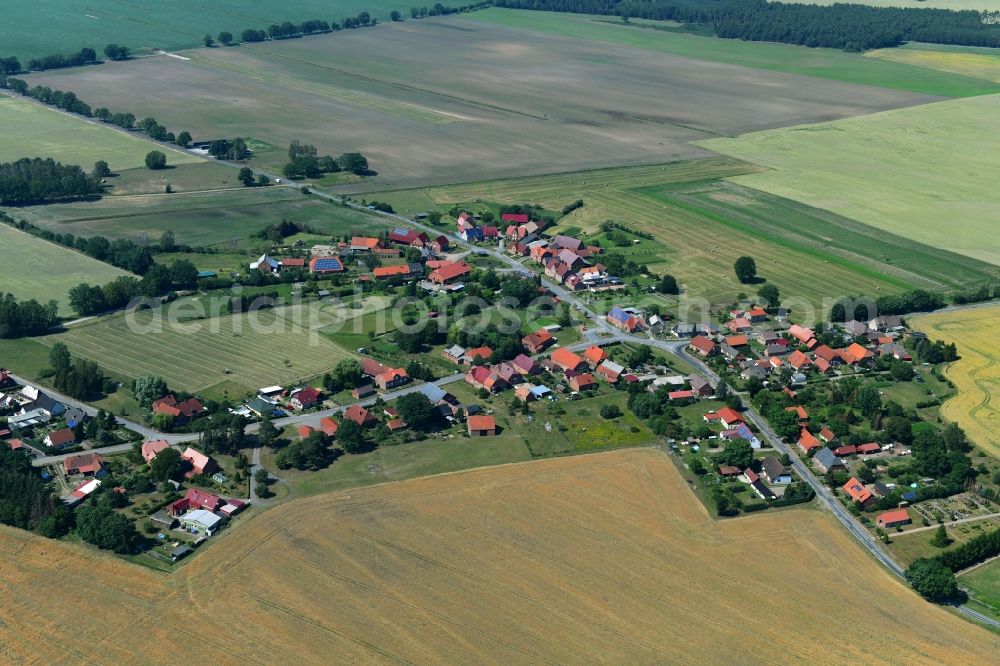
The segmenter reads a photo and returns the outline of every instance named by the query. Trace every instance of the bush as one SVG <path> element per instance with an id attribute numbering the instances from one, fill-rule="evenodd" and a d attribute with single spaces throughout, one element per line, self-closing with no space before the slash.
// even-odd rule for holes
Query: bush
<path id="1" fill-rule="evenodd" d="M 163 152 L 154 150 L 148 153 L 145 158 L 145 164 L 148 169 L 155 170 L 164 169 L 166 166 L 166 156 Z"/>
<path id="2" fill-rule="evenodd" d="M 617 405 L 609 404 L 601 407 L 600 412 L 601 417 L 609 420 L 618 418 L 623 414 Z"/>

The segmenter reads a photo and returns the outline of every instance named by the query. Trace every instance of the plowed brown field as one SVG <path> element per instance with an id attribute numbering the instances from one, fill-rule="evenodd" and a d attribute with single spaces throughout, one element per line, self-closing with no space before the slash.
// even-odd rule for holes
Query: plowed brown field
<path id="1" fill-rule="evenodd" d="M 295 501 L 243 521 L 172 575 L 163 577 L 97 553 L 4 529 L 0 537 L 0 659 L 38 663 L 67 662 L 331 663 L 384 662 L 433 663 L 744 663 L 751 661 L 817 663 L 989 663 L 999 653 L 1000 639 L 922 600 L 878 567 L 828 516 L 805 508 L 720 523 L 711 521 L 664 455 L 651 449 L 624 451 L 520 464 L 415 480 Z"/>

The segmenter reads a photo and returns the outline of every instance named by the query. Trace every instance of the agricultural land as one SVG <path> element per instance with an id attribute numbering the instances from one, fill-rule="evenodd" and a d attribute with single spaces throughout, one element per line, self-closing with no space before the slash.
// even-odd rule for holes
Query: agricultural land
<path id="1" fill-rule="evenodd" d="M 238 36 L 244 29 L 265 29 L 273 23 L 319 19 L 336 22 L 366 10 L 379 21 L 388 20 L 390 11 L 395 9 L 408 14 L 412 4 L 399 0 L 380 0 L 376 3 L 365 0 L 301 0 L 292 4 L 269 2 L 265 0 L 216 0 L 208 4 L 192 0 L 173 0 L 168 3 L 146 0 L 118 1 L 95 3 L 84 0 L 42 0 L 31 5 L 10 6 L 5 16 L 8 24 L 18 28 L 4 33 L 4 55 L 15 55 L 24 59 L 78 50 L 83 47 L 101 48 L 108 43 L 116 43 L 130 48 L 139 54 L 157 49 L 171 50 L 202 46 L 202 35 L 228 31 Z"/>
<path id="2" fill-rule="evenodd" d="M 128 108 L 138 117 L 150 115 L 176 131 L 184 128 L 197 138 L 245 135 L 276 148 L 254 152 L 258 166 L 278 170 L 286 161 L 285 148 L 294 138 L 317 146 L 321 154 L 357 150 L 368 156 L 378 175 L 339 186 L 350 192 L 675 160 L 708 155 L 690 141 L 855 115 L 930 101 L 930 92 L 889 89 L 706 61 L 612 43 L 535 32 L 455 17 L 414 21 L 285 42 L 187 51 L 185 59 L 158 57 L 73 71 L 57 70 L 30 75 L 28 83 L 72 90 L 84 100 L 98 100 L 111 108 Z M 877 69 L 909 66 L 858 57 L 859 66 Z M 914 67 L 925 76 L 954 80 L 962 77 Z M 185 89 L 185 104 L 173 104 L 178 88 Z M 454 53 L 463 53 L 463 67 L 455 68 Z"/>
<path id="3" fill-rule="evenodd" d="M 0 127 L 18 129 L 4 132 L 4 139 L 0 144 L 0 162 L 14 161 L 23 157 L 51 158 L 69 164 L 77 164 L 88 170 L 96 160 L 105 160 L 113 170 L 142 166 L 145 155 L 151 150 L 150 145 L 139 138 L 115 131 L 98 123 L 89 122 L 28 101 L 0 94 Z M 168 164 L 174 165 L 201 161 L 197 157 L 178 151 L 167 149 Z"/>
<path id="4" fill-rule="evenodd" d="M 128 273 L 74 251 L 51 244 L 5 225 L 0 225 L 0 292 L 12 293 L 19 299 L 27 300 L 33 298 L 43 304 L 51 300 L 58 301 L 62 315 L 72 315 L 67 296 L 69 289 L 83 282 L 102 284 Z"/>
<path id="5" fill-rule="evenodd" d="M 304 663 L 319 663 L 332 653 L 348 661 L 574 661 L 597 657 L 617 661 L 724 660 L 750 643 L 769 646 L 787 660 L 863 659 L 870 663 L 929 661 L 960 664 L 989 663 L 1000 646 L 996 637 L 920 600 L 874 564 L 832 520 L 818 512 L 799 510 L 722 524 L 711 521 L 663 454 L 649 450 L 611 453 L 433 477 L 296 501 L 251 517 L 242 528 L 219 535 L 220 546 L 164 577 L 76 545 L 56 543 L 3 527 L 2 560 L 6 653 L 13 659 L 40 662 L 101 658 L 128 661 L 189 654 L 218 663 L 253 662 L 263 653 L 288 655 Z M 843 639 L 831 642 L 815 628 L 836 621 Z M 866 600 L 867 622 L 853 622 L 859 598 Z M 73 625 L 75 641 L 51 640 L 66 625 Z M 751 606 L 758 611 L 733 623 L 732 613 Z M 71 581 L 77 594 L 64 594 Z"/>
<path id="6" fill-rule="evenodd" d="M 909 64 L 936 70 L 993 81 L 1000 82 L 1000 56 L 994 49 L 914 43 L 897 48 L 868 51 L 865 56 L 888 61 Z"/>
<path id="7" fill-rule="evenodd" d="M 943 405 L 942 416 L 946 419 L 958 423 L 977 445 L 994 457 L 1000 457 L 1000 364 L 998 358 L 1000 351 L 997 347 L 993 333 L 1000 324 L 1000 308 L 993 306 L 922 316 L 913 320 L 911 325 L 932 337 L 956 344 L 961 358 L 947 368 L 946 375 L 958 388 L 958 394 Z"/>
<path id="8" fill-rule="evenodd" d="M 991 177 L 999 162 L 1000 134 L 990 129 L 1000 115 L 1000 96 L 985 96 L 942 102 L 834 122 L 800 126 L 745 135 L 734 139 L 716 139 L 698 143 L 707 148 L 772 169 L 767 172 L 734 178 L 735 182 L 831 211 L 884 230 L 937 247 L 1000 265 L 1000 240 L 992 230 L 1000 221 L 1000 199 Z"/>

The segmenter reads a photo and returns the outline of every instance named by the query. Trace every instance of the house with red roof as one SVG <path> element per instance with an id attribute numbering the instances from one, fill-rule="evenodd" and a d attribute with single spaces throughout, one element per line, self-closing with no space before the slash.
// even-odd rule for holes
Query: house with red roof
<path id="1" fill-rule="evenodd" d="M 531 375 L 538 374 L 540 371 L 538 364 L 532 359 L 526 355 L 520 354 L 510 362 L 516 367 L 525 375 Z"/>
<path id="2" fill-rule="evenodd" d="M 152 410 L 153 414 L 165 414 L 173 417 L 180 423 L 185 422 L 207 411 L 201 403 L 197 399 L 193 397 L 179 403 L 173 395 L 169 395 L 152 403 Z"/>
<path id="3" fill-rule="evenodd" d="M 471 266 L 463 261 L 448 263 L 432 271 L 429 277 L 430 281 L 436 284 L 443 285 L 449 284 L 471 273 Z"/>
<path id="4" fill-rule="evenodd" d="M 859 444 L 857 448 L 859 454 L 864 455 L 870 455 L 881 452 L 881 447 L 876 443 L 872 443 Z"/>
<path id="5" fill-rule="evenodd" d="M 299 438 L 304 439 L 308 438 L 315 430 L 311 427 L 307 425 L 299 425 L 296 430 Z"/>
<path id="6" fill-rule="evenodd" d="M 423 247 L 430 241 L 427 234 L 423 232 L 418 232 L 412 229 L 398 227 L 393 229 L 388 233 L 387 240 L 390 242 L 406 246 Z"/>
<path id="7" fill-rule="evenodd" d="M 752 330 L 752 324 L 748 319 L 741 317 L 732 319 L 725 324 L 726 328 L 735 333 L 743 333 Z"/>
<path id="8" fill-rule="evenodd" d="M 520 213 L 505 213 L 501 215 L 501 221 L 505 223 L 518 225 L 523 224 L 527 224 L 529 221 L 529 215 Z"/>
<path id="9" fill-rule="evenodd" d="M 81 474 L 85 476 L 101 476 L 104 471 L 103 458 L 99 453 L 91 452 L 66 457 L 64 461 L 64 468 L 67 475 Z"/>
<path id="10" fill-rule="evenodd" d="M 467 428 L 468 432 L 471 437 L 487 437 L 496 435 L 496 426 L 494 416 L 490 415 L 473 415 L 468 417 L 467 422 Z"/>
<path id="11" fill-rule="evenodd" d="M 808 454 L 809 451 L 813 449 L 821 448 L 821 445 L 817 438 L 806 428 L 802 428 L 798 442 L 798 446 L 803 452 Z"/>
<path id="12" fill-rule="evenodd" d="M 188 447 L 181 455 L 181 459 L 189 463 L 192 469 L 184 476 L 188 477 L 197 475 L 210 474 L 217 471 L 218 467 L 214 460 L 207 455 L 200 452 L 190 447 Z"/>
<path id="13" fill-rule="evenodd" d="M 846 350 L 843 350 L 842 354 L 847 362 L 853 365 L 857 364 L 868 365 L 874 358 L 874 352 L 855 342 L 850 345 Z"/>
<path id="14" fill-rule="evenodd" d="M 345 418 L 355 422 L 359 426 L 364 427 L 375 424 L 377 420 L 370 412 L 359 404 L 352 404 L 344 413 Z"/>
<path id="15" fill-rule="evenodd" d="M 374 359 L 367 357 L 361 359 L 362 373 L 363 375 L 373 378 L 389 369 L 388 368 Z"/>
<path id="16" fill-rule="evenodd" d="M 808 411 L 804 407 L 800 405 L 785 407 L 785 412 L 791 412 L 795 413 L 801 423 L 802 422 L 808 421 L 809 417 Z"/>
<path id="17" fill-rule="evenodd" d="M 329 437 L 334 437 L 339 429 L 339 424 L 332 417 L 325 417 L 320 420 L 319 428 L 323 433 Z"/>
<path id="18" fill-rule="evenodd" d="M 282 268 L 300 268 L 300 269 L 305 267 L 305 259 L 300 257 L 292 257 L 288 258 L 283 258 L 279 260 L 279 262 Z"/>
<path id="19" fill-rule="evenodd" d="M 888 529 L 911 524 L 912 520 L 909 515 L 906 509 L 902 508 L 881 513 L 877 517 L 876 522 L 878 526 L 884 529 Z"/>
<path id="20" fill-rule="evenodd" d="M 725 428 L 732 428 L 744 422 L 739 413 L 729 407 L 725 407 L 715 412 L 710 412 L 702 416 L 706 423 L 720 422 Z"/>
<path id="21" fill-rule="evenodd" d="M 555 343 L 555 337 L 547 330 L 543 328 L 527 335 L 522 338 L 522 343 L 529 352 L 533 354 L 537 354 L 543 351 L 548 347 Z"/>
<path id="22" fill-rule="evenodd" d="M 698 396 L 694 391 L 690 390 L 680 390 L 676 391 L 668 392 L 668 399 L 672 401 L 679 400 L 696 399 Z"/>
<path id="23" fill-rule="evenodd" d="M 202 509 L 213 512 L 219 509 L 225 502 L 220 496 L 209 493 L 193 488 L 189 488 L 184 497 L 168 505 L 167 510 L 170 515 L 175 516 L 181 515 L 190 510 Z"/>
<path id="24" fill-rule="evenodd" d="M 811 348 L 817 344 L 814 333 L 812 330 L 797 324 L 793 324 L 789 327 L 788 332 L 789 336 L 808 348 Z"/>
<path id="25" fill-rule="evenodd" d="M 795 349 L 786 359 L 787 363 L 797 370 L 801 371 L 809 368 L 813 364 L 809 357 L 805 353 Z"/>
<path id="26" fill-rule="evenodd" d="M 583 356 L 591 365 L 595 367 L 608 358 L 605 350 L 596 345 L 592 345 L 583 351 Z"/>
<path id="27" fill-rule="evenodd" d="M 849 498 L 861 506 L 864 507 L 873 502 L 875 498 L 869 490 L 856 478 L 852 477 L 842 488 Z"/>
<path id="28" fill-rule="evenodd" d="M 373 251 L 377 248 L 381 248 L 382 244 L 379 238 L 363 237 L 353 237 L 350 242 L 350 249 L 355 252 Z"/>
<path id="29" fill-rule="evenodd" d="M 612 361 L 608 360 L 602 363 L 597 367 L 596 372 L 605 378 L 609 383 L 616 383 L 624 371 L 624 367 Z"/>
<path id="30" fill-rule="evenodd" d="M 706 336 L 700 335 L 693 338 L 689 344 L 689 348 L 696 352 L 703 357 L 711 356 L 718 352 L 716 344 Z"/>
<path id="31" fill-rule="evenodd" d="M 481 347 L 473 348 L 466 350 L 463 359 L 466 364 L 473 364 L 479 361 L 484 362 L 489 361 L 494 351 L 488 346 L 483 346 Z"/>
<path id="32" fill-rule="evenodd" d="M 169 443 L 165 440 L 152 440 L 143 442 L 141 446 L 141 454 L 146 464 L 150 464 L 155 457 L 162 451 L 169 448 Z"/>
<path id="33" fill-rule="evenodd" d="M 48 433 L 44 439 L 44 443 L 46 447 L 60 448 L 75 443 L 76 439 L 74 431 L 68 428 L 65 428 Z"/>
<path id="34" fill-rule="evenodd" d="M 854 445 L 845 445 L 833 449 L 834 455 L 839 456 L 849 456 L 857 454 L 857 447 Z"/>
<path id="35" fill-rule="evenodd" d="M 744 315 L 752 323 L 761 323 L 767 321 L 767 311 L 763 308 L 759 306 L 756 306 L 747 311 Z"/>
<path id="36" fill-rule="evenodd" d="M 819 437 L 823 442 L 828 444 L 832 442 L 838 438 L 833 431 L 824 425 L 821 429 L 819 433 Z"/>
<path id="37" fill-rule="evenodd" d="M 597 385 L 594 376 L 589 373 L 573 374 L 568 381 L 571 389 L 577 392 L 594 389 Z"/>
<path id="38" fill-rule="evenodd" d="M 564 372 L 567 371 L 582 371 L 586 369 L 586 363 L 580 356 L 565 348 L 559 348 L 552 352 L 550 358 L 553 363 Z"/>
<path id="39" fill-rule="evenodd" d="M 322 393 L 317 389 L 313 387 L 306 387 L 292 394 L 290 401 L 291 405 L 296 409 L 306 409 L 314 406 L 322 401 Z"/>
<path id="40" fill-rule="evenodd" d="M 747 346 L 749 343 L 749 337 L 746 335 L 730 335 L 725 338 L 726 344 L 734 348 L 739 348 Z"/>
<path id="41" fill-rule="evenodd" d="M 375 377 L 375 382 L 378 387 L 383 390 L 389 390 L 403 385 L 409 382 L 410 378 L 405 370 L 401 368 L 390 368 Z"/>

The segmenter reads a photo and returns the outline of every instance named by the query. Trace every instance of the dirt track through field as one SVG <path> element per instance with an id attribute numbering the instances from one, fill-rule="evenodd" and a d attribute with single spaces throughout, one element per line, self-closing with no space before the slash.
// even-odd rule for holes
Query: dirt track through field
<path id="1" fill-rule="evenodd" d="M 873 563 L 826 515 L 807 509 L 771 513 L 723 523 L 711 521 L 663 453 L 651 449 L 622 451 L 514 465 L 421 479 L 295 501 L 242 521 L 170 576 L 159 576 L 105 556 L 5 529 L 0 534 L 1 654 L 34 663 L 71 662 L 87 658 L 174 663 L 196 655 L 210 663 L 270 662 L 276 654 L 296 663 L 364 662 L 451 663 L 665 663 L 745 663 L 746 654 L 758 654 L 766 662 L 987 663 L 1000 647 L 1000 639 L 924 602 Z"/>

